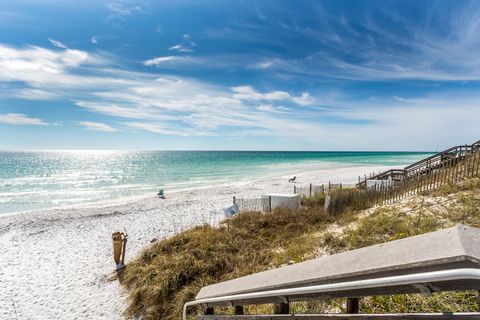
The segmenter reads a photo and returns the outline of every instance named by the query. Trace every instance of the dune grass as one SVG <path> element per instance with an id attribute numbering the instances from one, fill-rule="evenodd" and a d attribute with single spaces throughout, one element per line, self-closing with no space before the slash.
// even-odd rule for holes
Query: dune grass
<path id="1" fill-rule="evenodd" d="M 130 304 L 126 312 L 127 317 L 141 316 L 145 319 L 180 319 L 182 306 L 185 302 L 193 299 L 202 286 L 277 267 L 288 263 L 304 261 L 325 253 L 331 254 L 437 230 L 460 223 L 480 228 L 480 179 L 474 178 L 455 185 L 449 185 L 417 198 L 426 197 L 443 199 L 444 203 L 441 208 L 428 207 L 421 201 L 411 204 L 379 207 L 369 214 L 348 210 L 336 217 L 326 215 L 323 210 L 323 200 L 321 196 L 303 200 L 303 207 L 298 210 L 279 209 L 271 213 L 244 213 L 226 220 L 220 227 L 200 226 L 151 245 L 134 261 L 129 264 L 121 280 L 130 293 Z M 472 292 L 436 293 L 432 298 L 419 295 L 383 296 L 363 298 L 360 305 L 360 312 L 429 312 L 452 311 L 474 311 L 477 307 L 476 293 Z M 296 302 L 291 305 L 291 311 L 297 313 L 344 311 L 344 300 L 336 299 L 329 301 Z M 272 305 L 247 306 L 246 313 L 272 313 Z M 231 310 L 224 309 L 215 311 L 231 313 Z M 412 206 L 408 211 L 404 210 L 406 206 Z"/>
<path id="2" fill-rule="evenodd" d="M 227 220 L 218 229 L 207 225 L 194 228 L 162 241 L 155 243 L 148 248 L 134 261 L 130 263 L 122 276 L 122 282 L 130 291 L 131 302 L 126 312 L 128 316 L 141 315 L 146 319 L 179 319 L 184 302 L 193 299 L 202 286 L 279 266 L 291 261 L 298 262 L 304 260 L 304 255 L 313 251 L 321 241 L 313 236 L 305 236 L 323 229 L 332 222 L 332 218 L 324 214 L 322 206 L 312 206 L 298 210 L 280 209 L 268 214 L 254 213 L 244 213 Z"/>

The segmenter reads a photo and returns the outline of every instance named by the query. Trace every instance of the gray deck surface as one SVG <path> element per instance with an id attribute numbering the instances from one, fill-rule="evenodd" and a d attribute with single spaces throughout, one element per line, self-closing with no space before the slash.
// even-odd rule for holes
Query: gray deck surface
<path id="1" fill-rule="evenodd" d="M 195 299 L 201 299 L 227 295 L 302 286 L 339 282 L 370 278 L 465 267 L 474 268 L 480 268 L 480 229 L 460 225 L 448 229 L 380 244 L 329 256 L 325 256 L 305 262 L 266 271 L 204 287 L 199 292 Z"/>

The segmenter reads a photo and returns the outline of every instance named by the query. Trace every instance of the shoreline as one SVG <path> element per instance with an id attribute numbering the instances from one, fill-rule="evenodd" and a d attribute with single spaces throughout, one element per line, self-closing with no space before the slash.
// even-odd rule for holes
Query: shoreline
<path id="1" fill-rule="evenodd" d="M 282 164 L 288 172 L 278 172 L 267 174 L 259 174 L 237 181 L 216 181 L 211 185 L 207 185 L 184 187 L 174 188 L 169 190 L 165 189 L 170 195 L 185 192 L 207 189 L 214 187 L 219 187 L 238 186 L 275 179 L 288 178 L 292 175 L 305 175 L 313 171 L 328 171 L 351 168 L 364 167 L 365 169 L 382 167 L 391 168 L 387 166 L 367 165 L 362 165 L 355 163 L 345 163 L 341 165 L 337 162 L 318 162 L 310 162 L 290 164 Z M 116 206 L 126 205 L 133 202 L 140 202 L 150 198 L 156 198 L 156 192 L 148 193 L 135 195 L 131 195 L 120 198 L 107 199 L 81 203 L 56 206 L 45 208 L 17 211 L 4 213 L 0 213 L 0 218 L 20 214 L 30 214 L 55 210 L 89 209 L 94 208 L 102 208 Z M 326 169 L 330 165 L 337 165 L 334 168 Z M 302 171 L 295 171 L 302 168 Z M 336 181 L 331 182 L 336 184 Z"/>
<path id="2" fill-rule="evenodd" d="M 165 200 L 151 196 L 127 203 L 98 206 L 40 210 L 0 216 L 0 246 L 5 249 L 0 254 L 0 280 L 5 287 L 0 293 L 0 318 L 15 318 L 15 311 L 20 319 L 78 318 L 111 319 L 124 319 L 122 313 L 126 306 L 126 298 L 122 288 L 117 281 L 107 281 L 114 270 L 112 253 L 111 232 L 127 230 L 129 236 L 126 253 L 126 263 L 134 258 L 154 239 L 163 239 L 183 230 L 205 223 L 216 224 L 225 218 L 222 210 L 231 205 L 233 195 L 257 196 L 267 192 L 292 192 L 294 184 L 288 183 L 286 177 L 296 174 L 299 185 L 311 183 L 324 183 L 329 181 L 348 183 L 356 182 L 357 177 L 367 172 L 384 170 L 391 167 L 365 165 L 289 173 L 267 178 L 208 186 L 168 193 Z"/>

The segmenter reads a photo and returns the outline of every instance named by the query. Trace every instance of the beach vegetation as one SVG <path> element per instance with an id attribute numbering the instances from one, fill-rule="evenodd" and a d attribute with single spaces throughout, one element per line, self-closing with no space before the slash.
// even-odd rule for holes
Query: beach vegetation
<path id="1" fill-rule="evenodd" d="M 144 319 L 180 319 L 183 304 L 193 299 L 203 286 L 278 267 L 311 259 L 326 254 L 332 254 L 429 232 L 461 223 L 480 228 L 480 179 L 472 178 L 440 188 L 429 193 L 413 196 L 400 202 L 365 210 L 348 209 L 336 216 L 325 214 L 323 196 L 302 199 L 302 208 L 296 210 L 281 208 L 269 213 L 247 212 L 227 219 L 219 227 L 204 225 L 180 233 L 170 238 L 159 241 L 144 250 L 135 260 L 130 262 L 121 279 L 130 296 L 130 303 L 125 315 L 129 317 L 140 316 Z M 477 311 L 477 292 L 465 292 L 441 293 L 428 297 L 418 294 L 380 296 L 361 298 L 360 313 L 472 311 Z M 326 301 L 294 302 L 289 309 L 294 313 L 339 312 L 345 311 L 345 300 L 335 299 Z M 273 313 L 271 304 L 245 307 L 245 313 Z M 231 308 L 216 309 L 216 313 L 232 314 Z M 201 311 L 192 309 L 194 314 Z"/>

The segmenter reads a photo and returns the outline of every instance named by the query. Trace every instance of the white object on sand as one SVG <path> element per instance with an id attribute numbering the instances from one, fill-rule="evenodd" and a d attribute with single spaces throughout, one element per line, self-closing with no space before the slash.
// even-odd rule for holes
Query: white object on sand
<path id="1" fill-rule="evenodd" d="M 274 193 L 270 193 L 268 194 L 262 195 L 263 200 L 264 199 L 268 198 L 270 202 L 269 206 L 272 210 L 273 209 L 281 207 L 286 207 L 290 209 L 296 209 L 300 207 L 300 195 L 296 194 L 290 194 Z"/>

